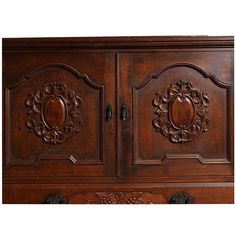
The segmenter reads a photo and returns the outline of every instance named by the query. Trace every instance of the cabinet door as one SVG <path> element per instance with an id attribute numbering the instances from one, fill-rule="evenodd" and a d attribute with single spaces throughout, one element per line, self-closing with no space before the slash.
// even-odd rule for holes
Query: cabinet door
<path id="1" fill-rule="evenodd" d="M 178 51 L 147 53 L 121 53 L 118 58 L 119 68 L 118 80 L 120 85 L 119 92 L 119 102 L 118 106 L 127 116 L 123 119 L 122 113 L 119 123 L 119 147 L 118 151 L 119 165 L 119 176 L 168 177 L 213 176 L 233 176 L 233 170 L 233 56 L 233 52 L 228 50 L 208 51 Z"/>
<path id="2" fill-rule="evenodd" d="M 27 51 L 15 52 L 9 51 L 3 53 L 4 108 L 4 131 L 5 135 L 4 142 L 4 177 L 59 176 L 113 176 L 115 171 L 115 136 L 114 117 L 111 109 L 107 112 L 110 117 L 106 117 L 106 108 L 114 108 L 114 70 L 114 54 L 64 51 Z"/>

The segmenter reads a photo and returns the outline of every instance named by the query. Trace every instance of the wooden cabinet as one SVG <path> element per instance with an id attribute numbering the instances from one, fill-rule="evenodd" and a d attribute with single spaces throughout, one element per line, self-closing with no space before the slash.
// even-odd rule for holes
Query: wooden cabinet
<path id="1" fill-rule="evenodd" d="M 233 37 L 119 37 L 117 38 L 85 38 L 3 39 L 3 203 L 10 203 L 230 203 L 234 202 L 233 189 L 234 184 L 233 127 L 233 66 L 234 46 Z"/>

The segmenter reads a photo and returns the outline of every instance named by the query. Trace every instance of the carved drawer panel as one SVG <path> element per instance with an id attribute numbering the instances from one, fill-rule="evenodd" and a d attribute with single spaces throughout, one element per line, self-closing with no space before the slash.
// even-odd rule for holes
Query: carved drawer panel
<path id="1" fill-rule="evenodd" d="M 109 73 L 114 73 L 112 64 L 113 54 L 79 53 L 69 53 L 70 57 L 63 53 L 38 53 L 9 53 L 4 56 L 5 67 L 4 71 L 5 91 L 5 131 L 6 137 L 5 160 L 5 176 L 19 175 L 34 176 L 74 176 L 97 176 L 112 175 L 114 170 L 113 163 L 114 157 L 113 150 L 109 149 L 115 144 L 112 138 L 114 134 L 113 120 L 107 122 L 104 117 L 104 111 L 107 103 L 114 104 L 114 88 L 110 85 L 114 83 Z M 109 159 L 105 158 L 109 151 Z"/>
<path id="2" fill-rule="evenodd" d="M 220 175 L 233 175 L 233 82 L 233 76 L 231 64 L 232 52 L 220 51 L 219 52 L 145 53 L 132 54 L 126 53 L 119 55 L 120 69 L 120 104 L 125 102 L 129 110 L 129 120 L 120 122 L 120 141 L 125 146 L 121 145 L 120 158 L 121 163 L 120 176 L 182 176 L 207 175 L 211 176 Z"/>
<path id="3" fill-rule="evenodd" d="M 80 187 L 65 185 L 50 185 L 20 184 L 22 185 L 12 184 L 4 187 L 3 199 L 4 203 L 27 203 L 42 204 L 40 203 L 49 204 L 84 204 L 199 204 L 206 203 L 204 204 L 219 203 L 234 203 L 233 188 L 232 184 L 215 183 L 197 184 L 169 184 L 157 186 L 150 184 L 148 188 L 146 187 L 136 185 L 132 187 L 125 185 L 121 186 L 117 183 L 116 186 L 105 184 L 97 186 L 94 188 L 90 185 L 85 185 Z"/>

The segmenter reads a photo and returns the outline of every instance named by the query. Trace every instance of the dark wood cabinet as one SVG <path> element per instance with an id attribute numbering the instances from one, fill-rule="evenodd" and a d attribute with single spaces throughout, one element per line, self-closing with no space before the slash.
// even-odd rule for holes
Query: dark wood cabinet
<path id="1" fill-rule="evenodd" d="M 172 203 L 234 203 L 234 156 L 233 139 L 234 135 L 233 112 L 234 44 L 233 37 L 141 37 L 81 38 L 3 39 L 3 203 Z"/>

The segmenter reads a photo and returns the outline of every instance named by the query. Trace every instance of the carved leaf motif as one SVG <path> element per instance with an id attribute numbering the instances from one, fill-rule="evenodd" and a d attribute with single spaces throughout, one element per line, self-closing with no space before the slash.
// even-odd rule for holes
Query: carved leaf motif
<path id="1" fill-rule="evenodd" d="M 60 82 L 52 82 L 45 85 L 34 93 L 30 94 L 25 103 L 29 110 L 27 113 L 29 117 L 26 122 L 26 126 L 32 131 L 39 137 L 43 139 L 47 143 L 51 143 L 55 144 L 62 143 L 70 136 L 74 133 L 78 133 L 80 131 L 80 127 L 82 123 L 82 120 L 80 116 L 80 108 L 82 104 L 82 98 L 78 95 L 72 90 L 66 88 L 66 85 Z M 50 122 L 47 118 L 47 115 L 56 115 L 54 114 L 49 114 L 52 109 L 47 109 L 47 114 L 43 114 L 45 113 L 44 109 L 45 105 L 50 104 L 50 100 L 52 105 L 52 101 L 60 101 L 60 103 L 57 102 L 57 107 L 59 107 L 57 116 L 60 115 L 60 119 L 56 119 L 59 117 L 51 117 Z"/>
<path id="2" fill-rule="evenodd" d="M 153 125 L 156 131 L 157 132 L 161 132 L 164 136 L 168 137 L 171 142 L 177 143 L 190 142 L 193 136 L 201 132 L 207 132 L 209 124 L 208 111 L 209 99 L 207 93 L 198 91 L 197 89 L 193 87 L 192 83 L 180 80 L 176 82 L 173 81 L 167 90 L 167 93 L 165 94 L 156 93 L 156 94 L 153 100 L 153 104 L 156 109 L 154 113 L 156 117 L 153 120 Z M 177 114 L 179 113 L 178 118 L 172 116 L 175 116 L 175 112 L 173 112 L 173 103 L 178 105 L 174 108 L 178 110 Z M 185 107 L 185 111 L 191 112 L 193 114 L 186 114 L 181 113 L 181 108 Z"/>

